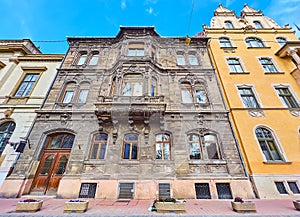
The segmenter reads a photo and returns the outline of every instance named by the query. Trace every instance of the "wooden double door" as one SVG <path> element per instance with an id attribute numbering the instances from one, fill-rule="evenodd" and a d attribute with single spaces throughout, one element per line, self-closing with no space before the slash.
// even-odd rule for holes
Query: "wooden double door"
<path id="1" fill-rule="evenodd" d="M 46 149 L 43 153 L 37 172 L 32 184 L 31 189 L 31 194 L 55 195 L 57 191 L 60 181 L 64 173 L 69 159 L 70 153 L 70 149 L 65 150 L 61 149 Z"/>

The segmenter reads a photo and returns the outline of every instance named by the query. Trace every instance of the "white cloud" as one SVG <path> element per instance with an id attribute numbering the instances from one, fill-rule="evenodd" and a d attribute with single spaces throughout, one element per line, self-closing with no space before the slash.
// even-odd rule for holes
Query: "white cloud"
<path id="1" fill-rule="evenodd" d="M 300 8 L 300 0 L 279 0 L 281 1 L 276 0 L 272 0 L 268 6 L 266 6 L 266 11 L 264 11 L 265 15 L 275 20 L 280 26 L 284 26 L 285 24 L 289 24 L 296 32 L 296 36 L 300 37 L 300 33 L 297 29 L 294 24 L 296 24 L 300 26 L 299 14 Z"/>
<path id="2" fill-rule="evenodd" d="M 153 8 L 152 7 L 148 7 L 150 8 L 146 9 L 147 13 L 152 14 L 153 12 Z"/>
<path id="3" fill-rule="evenodd" d="M 124 9 L 126 8 L 126 2 L 127 1 L 123 0 L 121 2 L 121 8 Z"/>
<path id="4" fill-rule="evenodd" d="M 159 1 L 157 0 L 145 0 L 144 3 L 144 5 L 151 4 L 155 4 Z"/>

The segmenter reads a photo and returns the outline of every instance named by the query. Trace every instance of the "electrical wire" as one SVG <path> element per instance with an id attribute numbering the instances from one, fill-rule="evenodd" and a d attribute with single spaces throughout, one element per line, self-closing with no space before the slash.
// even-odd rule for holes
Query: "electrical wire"
<path id="1" fill-rule="evenodd" d="M 194 8 L 194 0 L 192 0 L 192 6 L 189 20 L 188 25 L 187 31 L 187 35 L 189 35 L 190 28 L 192 17 L 193 12 Z"/>

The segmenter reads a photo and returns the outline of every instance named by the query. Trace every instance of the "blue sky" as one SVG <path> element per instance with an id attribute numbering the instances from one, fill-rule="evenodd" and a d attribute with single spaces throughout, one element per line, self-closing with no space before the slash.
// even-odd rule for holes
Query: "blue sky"
<path id="1" fill-rule="evenodd" d="M 269 16 L 282 26 L 288 23 L 295 29 L 294 23 L 300 26 L 300 0 L 250 0 L 246 1 L 234 0 L 50 0 L 0 0 L 1 6 L 1 20 L 0 39 L 18 39 L 29 38 L 39 47 L 43 53 L 65 53 L 68 46 L 66 40 L 66 36 L 114 36 L 118 33 L 120 25 L 125 26 L 155 26 L 156 31 L 162 36 L 177 36 L 194 35 L 202 30 L 202 24 L 210 25 L 210 20 L 219 3 L 231 10 L 234 10 L 238 16 L 245 3 L 257 10 L 262 10 L 265 16 Z M 300 35 L 298 30 L 296 35 Z"/>

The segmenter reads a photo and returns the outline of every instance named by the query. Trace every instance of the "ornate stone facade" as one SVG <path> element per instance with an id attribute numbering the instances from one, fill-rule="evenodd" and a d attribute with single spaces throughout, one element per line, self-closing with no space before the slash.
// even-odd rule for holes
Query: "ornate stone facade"
<path id="1" fill-rule="evenodd" d="M 32 148 L 23 154 L 16 165 L 12 176 L 7 181 L 7 186 L 16 184 L 21 188 L 14 195 L 42 193 L 47 194 L 54 193 L 61 198 L 87 196 L 98 198 L 130 198 L 141 199 L 165 196 L 192 198 L 200 198 L 202 193 L 197 190 L 197 184 L 207 184 L 206 194 L 212 199 L 232 197 L 238 195 L 245 197 L 253 197 L 253 191 L 249 182 L 233 135 L 228 116 L 207 48 L 208 38 L 204 37 L 192 38 L 189 46 L 185 45 L 185 38 L 177 37 L 160 37 L 152 27 L 121 27 L 116 37 L 68 38 L 70 47 L 43 108 L 37 112 L 38 116 L 30 137 Z M 55 157 L 45 158 L 47 152 L 58 154 L 56 147 L 68 152 L 64 160 L 54 161 Z M 59 134 L 68 135 L 71 139 L 60 146 L 53 142 Z M 53 180 L 60 173 L 59 185 L 50 184 Z M 50 162 L 57 162 L 58 167 L 52 166 L 42 166 Z M 41 174 L 47 177 L 48 184 L 41 179 Z M 36 180 L 43 182 L 40 186 Z"/>

